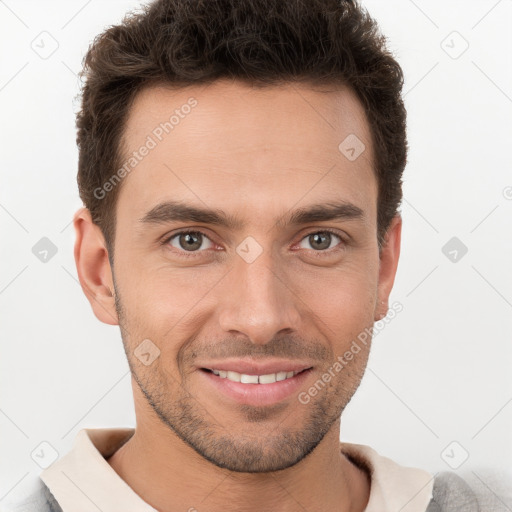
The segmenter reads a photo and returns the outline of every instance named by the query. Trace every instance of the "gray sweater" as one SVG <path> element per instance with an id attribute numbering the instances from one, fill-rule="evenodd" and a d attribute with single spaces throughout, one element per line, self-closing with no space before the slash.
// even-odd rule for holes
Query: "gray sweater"
<path id="1" fill-rule="evenodd" d="M 507 504 L 496 496 L 488 496 L 493 491 L 485 491 L 481 488 L 471 487 L 467 481 L 453 472 L 440 472 L 435 475 L 433 490 L 433 496 L 425 512 L 498 512 L 512 511 Z M 62 512 L 61 508 L 43 481 L 39 479 L 40 487 L 31 495 L 13 508 L 0 512 Z"/>

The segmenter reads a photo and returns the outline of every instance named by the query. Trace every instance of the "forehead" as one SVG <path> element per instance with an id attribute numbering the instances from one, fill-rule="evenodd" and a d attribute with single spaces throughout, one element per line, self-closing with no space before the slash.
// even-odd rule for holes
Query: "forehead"
<path id="1" fill-rule="evenodd" d="M 375 209 L 377 188 L 373 168 L 373 153 L 370 131 L 363 107 L 353 92 L 348 87 L 328 92 L 297 84 L 257 88 L 238 82 L 219 81 L 212 84 L 176 89 L 160 86 L 143 89 L 136 97 L 126 123 L 123 140 L 123 165 L 125 172 L 117 206 L 118 213 L 139 218 L 152 207 L 165 200 L 177 199 L 204 206 L 244 209 L 254 217 L 260 218 L 298 204 L 316 203 L 320 200 L 347 200 L 365 209 Z M 360 155 L 353 159 L 353 147 Z"/>

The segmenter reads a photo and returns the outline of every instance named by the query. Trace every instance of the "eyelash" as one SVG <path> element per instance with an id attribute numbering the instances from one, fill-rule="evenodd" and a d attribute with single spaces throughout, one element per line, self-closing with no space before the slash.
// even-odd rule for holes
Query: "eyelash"
<path id="1" fill-rule="evenodd" d="M 196 229 L 194 230 L 191 229 L 187 230 L 183 230 L 166 237 L 161 243 L 162 246 L 166 246 L 171 240 L 181 235 L 190 234 L 200 234 L 205 237 L 213 243 L 215 243 L 203 232 Z M 299 243 L 306 238 L 314 234 L 321 233 L 329 233 L 338 237 L 342 241 L 337 245 L 344 245 L 348 243 L 346 239 L 336 231 L 325 227 L 324 229 L 312 231 L 306 234 L 300 239 Z M 205 251 L 190 251 L 178 250 L 179 257 L 189 258 L 193 258 Z M 336 251 L 343 250 L 343 248 L 332 247 L 334 248 L 318 251 L 312 250 L 315 256 L 322 257 L 322 254 L 332 254 L 332 251 Z"/>

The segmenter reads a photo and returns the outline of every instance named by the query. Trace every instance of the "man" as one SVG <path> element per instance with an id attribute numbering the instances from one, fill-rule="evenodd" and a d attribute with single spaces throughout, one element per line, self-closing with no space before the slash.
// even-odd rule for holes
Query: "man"
<path id="1" fill-rule="evenodd" d="M 82 108 L 77 117 L 79 153 L 78 183 L 84 206 L 75 216 L 75 256 L 80 282 L 98 320 L 119 327 L 131 372 L 137 422 L 136 429 L 86 429 L 79 432 L 72 451 L 41 473 L 41 489 L 22 510 L 85 511 L 271 511 L 416 512 L 447 510 L 479 510 L 476 496 L 464 481 L 452 473 L 431 474 L 420 469 L 401 466 L 366 446 L 340 442 L 340 416 L 360 384 L 370 352 L 372 323 L 386 317 L 400 252 L 401 177 L 406 163 L 406 114 L 401 97 L 403 75 L 371 17 L 353 1 L 209 0 L 160 0 L 105 31 L 91 46 L 85 60 Z"/>

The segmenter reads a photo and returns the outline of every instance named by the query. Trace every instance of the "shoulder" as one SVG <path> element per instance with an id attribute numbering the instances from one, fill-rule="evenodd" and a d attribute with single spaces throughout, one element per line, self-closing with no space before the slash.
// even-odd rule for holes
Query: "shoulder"
<path id="1" fill-rule="evenodd" d="M 457 511 L 464 512 L 479 512 L 478 500 L 475 494 L 467 482 L 455 473 L 446 471 L 448 472 L 441 472 L 436 474 L 432 494 L 432 499 L 428 507 L 426 512 L 453 512 Z"/>
<path id="2" fill-rule="evenodd" d="M 55 498 L 43 481 L 39 478 L 33 491 L 27 496 L 21 500 L 11 505 L 6 509 L 2 509 L 2 512 L 62 512 L 62 510 Z"/>
<path id="3" fill-rule="evenodd" d="M 454 472 L 444 471 L 435 475 L 431 501 L 426 512 L 485 512 L 483 511 L 503 512 L 512 510 L 512 487 L 504 476 L 494 474 L 478 475 L 474 472 L 460 476 Z"/>

